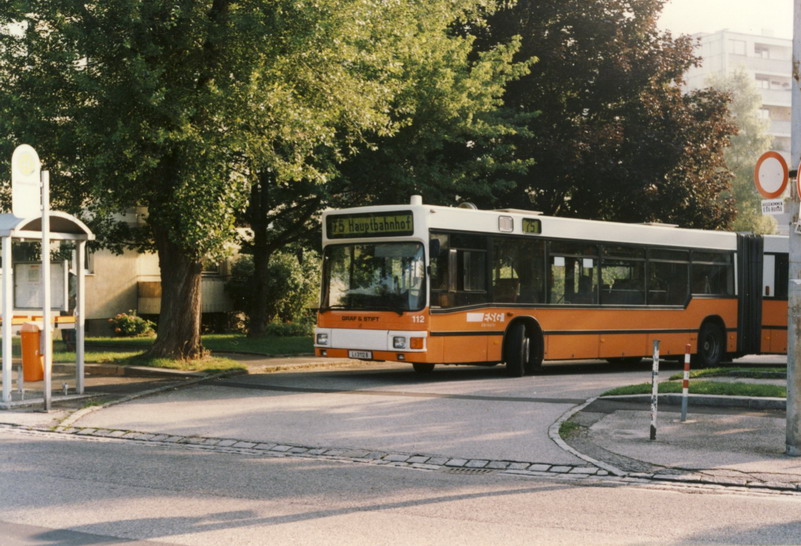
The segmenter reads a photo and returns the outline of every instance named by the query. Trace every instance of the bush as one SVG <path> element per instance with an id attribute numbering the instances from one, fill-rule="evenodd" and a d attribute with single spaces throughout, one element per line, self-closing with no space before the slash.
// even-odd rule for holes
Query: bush
<path id="1" fill-rule="evenodd" d="M 145 319 L 136 315 L 135 311 L 130 310 L 126 313 L 120 313 L 109 319 L 114 335 L 124 337 L 137 337 L 150 336 L 155 333 L 154 329 L 155 325 L 153 322 Z"/>
<path id="2" fill-rule="evenodd" d="M 297 322 L 272 322 L 267 325 L 266 332 L 266 336 L 283 337 L 304 336 L 308 336 L 312 334 L 314 324 L 314 320 L 302 320 Z"/>
<path id="3" fill-rule="evenodd" d="M 317 253 L 310 251 L 303 252 L 301 260 L 298 253 L 291 250 L 284 250 L 271 256 L 268 269 L 268 278 L 267 313 L 269 322 L 267 333 L 289 331 L 303 331 L 301 334 L 282 334 L 276 333 L 272 335 L 306 335 L 311 332 L 309 308 L 316 306 L 319 295 L 319 282 L 321 261 Z M 226 284 L 226 290 L 231 298 L 235 310 L 246 314 L 246 326 L 253 306 L 253 281 L 254 269 L 252 255 L 243 255 L 233 264 L 231 278 Z"/>

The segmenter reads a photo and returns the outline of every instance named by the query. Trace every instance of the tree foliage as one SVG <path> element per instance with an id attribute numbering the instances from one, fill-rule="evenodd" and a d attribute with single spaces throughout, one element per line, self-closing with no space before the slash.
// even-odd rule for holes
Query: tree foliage
<path id="1" fill-rule="evenodd" d="M 521 0 L 515 4 L 499 1 L 503 8 L 490 17 L 486 30 L 479 32 L 479 46 L 484 48 L 519 34 L 523 39 L 519 58 L 538 57 L 530 75 L 510 84 L 504 101 L 510 109 L 539 114 L 530 121 L 528 135 L 517 140 L 518 150 L 534 158 L 534 164 L 515 180 L 514 188 L 504 196 L 506 204 L 522 208 L 535 208 L 551 214 L 628 221 L 663 221 L 689 226 L 716 228 L 728 226 L 734 213 L 730 202 L 719 197 L 728 187 L 730 175 L 721 155 L 734 128 L 728 120 L 725 95 L 708 89 L 683 95 L 679 87 L 684 72 L 696 62 L 689 37 L 674 38 L 668 33 L 660 33 L 655 26 L 664 0 Z"/>
<path id="2" fill-rule="evenodd" d="M 729 108 L 738 130 L 737 134 L 731 137 L 731 144 L 724 154 L 727 165 L 734 175 L 731 192 L 737 214 L 732 226 L 733 230 L 761 233 L 775 233 L 776 223 L 773 217 L 760 214 L 760 197 L 755 188 L 753 178 L 754 168 L 760 155 L 770 149 L 772 137 L 767 133 L 768 121 L 760 115 L 762 99 L 752 80 L 742 68 L 730 74 L 711 77 L 707 82 L 709 86 L 727 94 L 730 98 Z"/>
<path id="3" fill-rule="evenodd" d="M 533 116 L 503 107 L 503 96 L 509 83 L 528 73 L 534 59 L 512 60 L 520 46 L 520 38 L 512 35 L 485 51 L 474 54 L 475 37 L 445 29 L 439 35 L 432 55 L 424 59 L 410 57 L 404 64 L 404 77 L 414 83 L 397 96 L 393 104 L 392 116 L 402 125 L 396 133 L 372 142 L 344 164 L 329 189 L 336 204 L 375 204 L 407 202 L 411 194 L 422 194 L 427 202 L 450 205 L 466 198 L 491 206 L 499 194 L 512 188 L 512 175 L 524 173 L 530 159 L 517 153 L 514 138 L 530 135 L 526 123 Z"/>
<path id="4" fill-rule="evenodd" d="M 405 124 L 408 116 L 391 114 L 400 107 L 396 98 L 410 92 L 405 63 L 412 58 L 423 67 L 442 44 L 438 34 L 446 26 L 469 20 L 486 0 L 218 0 L 184 1 L 99 0 L 86 2 L 18 0 L 0 5 L 0 71 L 5 81 L 0 93 L 0 141 L 6 150 L 21 142 L 33 143 L 42 152 L 55 180 L 63 184 L 62 197 L 73 211 L 87 211 L 96 226 L 105 224 L 124 234 L 111 214 L 139 204 L 148 208 L 147 225 L 142 233 L 127 233 L 129 245 L 158 250 L 162 275 L 162 314 L 153 356 L 195 357 L 201 355 L 199 285 L 202 259 L 220 257 L 233 236 L 236 214 L 244 209 L 254 183 L 286 187 L 300 180 L 318 184 L 327 181 L 334 166 L 366 142 L 392 134 Z M 293 203 L 283 200 L 280 211 Z"/>
<path id="5" fill-rule="evenodd" d="M 487 197 L 502 186 L 498 173 L 519 168 L 523 162 L 514 157 L 510 136 L 527 129 L 514 115 L 501 111 L 501 99 L 507 82 L 526 72 L 529 62 L 511 62 L 519 43 L 515 38 L 473 56 L 473 37 L 461 29 L 481 24 L 476 8 L 484 2 L 390 2 L 382 5 L 397 8 L 405 4 L 407 15 L 395 18 L 386 32 L 385 66 L 392 68 L 382 76 L 394 92 L 385 108 L 387 130 L 374 132 L 360 140 L 348 140 L 348 149 L 317 146 L 306 170 L 293 171 L 288 178 L 261 154 L 253 165 L 250 201 L 243 219 L 255 236 L 242 244 L 254 257 L 254 299 L 249 332 L 259 336 L 269 321 L 268 298 L 271 255 L 285 246 L 309 241 L 308 237 L 314 232 L 314 247 L 319 240 L 319 214 L 325 206 L 351 206 L 370 203 L 407 201 L 411 193 L 423 193 L 432 202 L 452 202 L 458 197 Z"/>
<path id="6" fill-rule="evenodd" d="M 267 300 L 265 304 L 268 321 L 287 322 L 301 322 L 309 317 L 309 309 L 317 305 L 319 294 L 320 260 L 316 253 L 295 248 L 274 253 L 269 263 Z M 256 302 L 254 296 L 254 265 L 252 256 L 242 254 L 233 265 L 231 277 L 226 284 L 226 290 L 231 297 L 235 309 L 244 313 L 246 317 L 245 326 L 249 329 Z"/>

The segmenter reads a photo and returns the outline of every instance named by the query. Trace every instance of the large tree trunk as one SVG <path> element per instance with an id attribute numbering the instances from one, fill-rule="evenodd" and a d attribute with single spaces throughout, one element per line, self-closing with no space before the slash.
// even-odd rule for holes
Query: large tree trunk
<path id="1" fill-rule="evenodd" d="M 267 184 L 261 179 L 258 183 L 252 185 L 250 205 L 251 228 L 254 234 L 253 249 L 254 275 L 252 281 L 252 296 L 250 312 L 248 323 L 248 337 L 258 337 L 265 333 L 268 320 L 268 302 L 267 298 L 269 287 L 269 271 L 268 271 L 270 252 L 267 236 L 268 223 L 267 216 L 269 209 Z"/>
<path id="2" fill-rule="evenodd" d="M 201 358 L 204 354 L 200 335 L 201 313 L 201 293 L 200 289 L 202 268 L 201 262 L 188 256 L 181 248 L 169 241 L 167 234 L 156 233 L 155 239 L 158 252 L 161 275 L 162 295 L 157 339 L 147 355 L 154 358 L 191 359 Z"/>

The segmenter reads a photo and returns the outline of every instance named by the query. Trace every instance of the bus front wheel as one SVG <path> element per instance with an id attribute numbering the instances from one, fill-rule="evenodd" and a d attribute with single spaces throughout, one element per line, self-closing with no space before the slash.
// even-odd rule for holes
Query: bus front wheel
<path id="1" fill-rule="evenodd" d="M 708 322 L 703 324 L 699 332 L 698 339 L 698 349 L 696 354 L 693 359 L 695 365 L 702 368 L 718 366 L 724 358 L 725 352 L 725 334 L 720 325 L 712 322 Z"/>
<path id="2" fill-rule="evenodd" d="M 504 351 L 506 366 L 506 374 L 511 377 L 522 377 L 526 371 L 526 366 L 529 356 L 529 339 L 526 335 L 526 329 L 524 324 L 519 323 L 512 326 L 507 334 L 505 342 Z"/>

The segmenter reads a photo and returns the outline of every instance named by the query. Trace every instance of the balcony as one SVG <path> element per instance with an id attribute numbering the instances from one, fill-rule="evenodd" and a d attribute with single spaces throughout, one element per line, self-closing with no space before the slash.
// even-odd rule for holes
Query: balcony
<path id="1" fill-rule="evenodd" d="M 791 121 L 774 121 L 776 120 L 770 122 L 768 130 L 768 133 L 773 136 L 791 137 Z"/>
<path id="2" fill-rule="evenodd" d="M 792 63 L 790 59 L 768 59 L 760 57 L 748 57 L 736 56 L 736 64 L 740 64 L 745 67 L 748 71 L 769 75 L 779 75 L 787 77 L 789 80 L 791 73 Z M 730 60 L 735 61 L 735 59 Z"/>
<path id="3" fill-rule="evenodd" d="M 790 108 L 791 104 L 791 92 L 789 87 L 785 90 L 763 89 L 759 90 L 762 97 L 762 101 L 763 105 L 780 106 Z"/>

